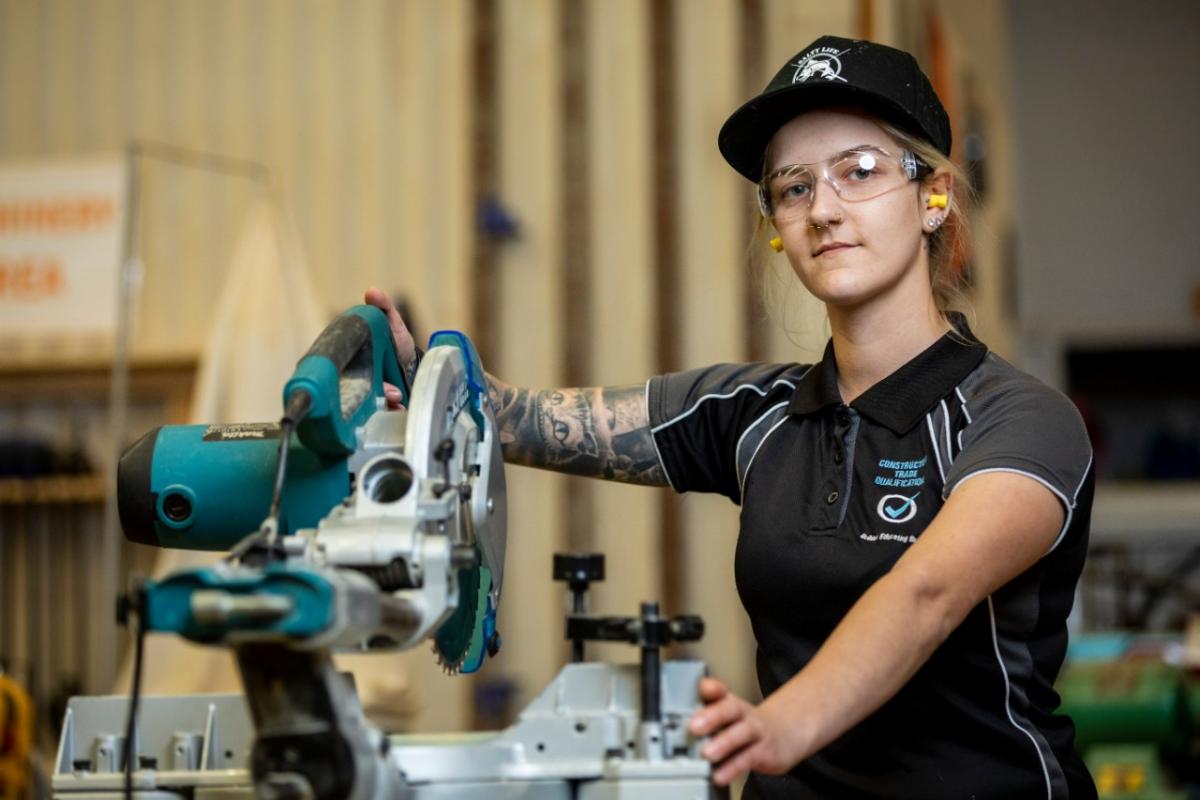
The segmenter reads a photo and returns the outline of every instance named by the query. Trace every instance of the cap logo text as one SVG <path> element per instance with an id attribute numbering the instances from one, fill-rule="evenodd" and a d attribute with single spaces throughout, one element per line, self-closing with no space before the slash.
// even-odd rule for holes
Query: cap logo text
<path id="1" fill-rule="evenodd" d="M 796 69 L 792 80 L 792 84 L 807 82 L 814 79 L 823 79 L 827 81 L 835 81 L 848 82 L 840 74 L 842 67 L 840 56 L 849 50 L 838 51 L 834 48 L 821 47 L 813 50 L 808 53 L 794 65 Z"/>

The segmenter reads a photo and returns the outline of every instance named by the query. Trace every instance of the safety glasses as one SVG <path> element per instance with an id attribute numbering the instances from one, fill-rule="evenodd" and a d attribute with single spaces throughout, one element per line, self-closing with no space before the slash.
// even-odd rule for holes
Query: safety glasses
<path id="1" fill-rule="evenodd" d="M 764 216 L 782 222 L 807 215 L 813 201 L 818 181 L 825 181 L 843 201 L 858 202 L 873 199 L 927 174 L 931 169 L 906 150 L 895 156 L 875 146 L 864 146 L 842 152 L 823 162 L 787 165 L 764 176 L 758 187 L 759 205 Z"/>

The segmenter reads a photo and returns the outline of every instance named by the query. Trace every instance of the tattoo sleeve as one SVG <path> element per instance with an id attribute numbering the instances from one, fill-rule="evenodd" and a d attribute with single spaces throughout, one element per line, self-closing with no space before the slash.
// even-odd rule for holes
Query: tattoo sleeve
<path id="1" fill-rule="evenodd" d="M 668 486 L 667 480 L 652 439 L 643 386 L 576 388 L 532 390 L 512 387 L 488 375 L 489 393 L 494 408 L 504 458 L 508 462 L 578 475 L 644 485 Z"/>

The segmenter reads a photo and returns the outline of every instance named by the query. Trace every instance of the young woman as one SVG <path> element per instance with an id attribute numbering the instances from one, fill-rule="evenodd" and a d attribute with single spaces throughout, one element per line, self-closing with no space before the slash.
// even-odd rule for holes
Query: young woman
<path id="1" fill-rule="evenodd" d="M 757 187 L 766 226 L 803 285 L 826 305 L 833 336 L 819 364 L 728 364 L 651 378 L 645 386 L 531 391 L 491 380 L 506 461 L 615 480 L 724 494 L 743 508 L 735 564 L 738 589 L 755 631 L 763 703 L 750 704 L 710 677 L 699 687 L 707 705 L 690 722 L 721 786 L 750 771 L 746 796 L 769 798 L 1076 798 L 1097 796 L 1052 688 L 1066 649 L 1066 621 L 1085 554 L 1092 487 L 1091 451 L 1081 420 L 1067 399 L 988 352 L 947 304 L 952 295 L 947 218 L 959 213 L 960 173 L 948 159 L 951 137 L 946 112 L 911 55 L 877 44 L 823 36 L 783 67 L 764 91 L 733 114 L 718 137 L 722 155 Z M 413 341 L 386 296 L 372 288 L 366 299 L 388 312 L 403 361 L 414 358 Z"/>

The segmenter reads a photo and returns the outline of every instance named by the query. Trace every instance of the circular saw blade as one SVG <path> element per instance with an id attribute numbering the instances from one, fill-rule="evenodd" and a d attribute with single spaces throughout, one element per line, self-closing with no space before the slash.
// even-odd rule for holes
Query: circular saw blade
<path id="1" fill-rule="evenodd" d="M 406 436 L 406 452 L 416 473 L 432 477 L 441 474 L 435 455 L 439 442 L 452 437 L 458 445 L 449 467 L 450 482 L 455 485 L 462 479 L 466 441 L 472 437 L 477 443 L 482 435 L 471 413 L 471 399 L 468 388 L 466 356 L 460 347 L 444 344 L 431 347 L 424 359 L 414 384 Z M 492 580 L 480 543 L 477 539 L 473 544 L 476 551 L 475 567 L 456 570 L 457 600 L 453 611 L 433 635 L 433 649 L 439 663 L 447 673 L 472 672 L 479 667 L 489 636 L 488 628 L 494 619 L 489 602 Z M 464 516 L 472 513 L 472 506 L 468 502 L 459 509 Z"/>
<path id="2" fill-rule="evenodd" d="M 458 570 L 458 605 L 433 638 L 433 651 L 446 673 L 475 672 L 479 667 L 487 645 L 487 596 L 492 584 L 492 577 L 486 566 L 478 566 L 468 570 Z"/>

